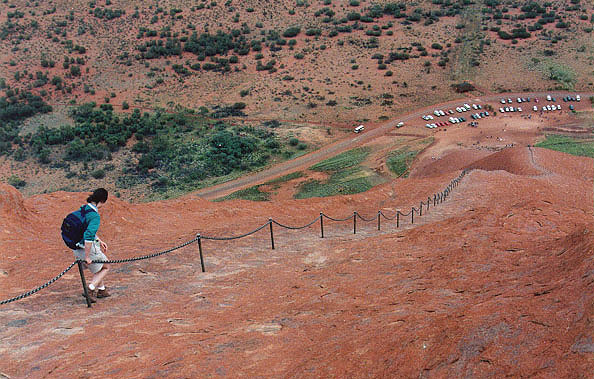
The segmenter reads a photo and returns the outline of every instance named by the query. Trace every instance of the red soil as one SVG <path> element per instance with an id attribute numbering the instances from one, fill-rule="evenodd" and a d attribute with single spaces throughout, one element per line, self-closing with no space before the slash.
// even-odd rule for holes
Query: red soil
<path id="1" fill-rule="evenodd" d="M 267 229 L 251 237 L 231 242 L 203 241 L 207 272 L 201 274 L 196 245 L 150 260 L 114 266 L 107 282 L 114 296 L 87 309 L 80 294 L 80 279 L 74 270 L 40 293 L 0 308 L 3 327 L 0 333 L 1 372 L 11 377 L 151 377 L 263 376 L 282 377 L 482 377 L 527 376 L 558 377 L 589 376 L 593 369 L 594 272 L 592 220 L 592 160 L 535 148 L 515 148 L 495 153 L 466 165 L 474 168 L 444 203 L 415 218 L 415 225 L 403 217 L 401 228 L 384 219 L 379 233 L 375 223 L 358 223 L 357 235 L 352 235 L 352 223 L 338 224 L 325 220 L 325 239 L 319 239 L 319 223 L 299 233 L 275 228 L 276 250 L 270 250 Z M 390 217 L 396 209 L 405 210 L 443 188 L 459 171 L 453 167 L 436 176 L 395 180 L 363 194 L 302 201 L 292 200 L 258 203 L 243 201 L 212 203 L 191 197 L 147 204 L 131 204 L 112 198 L 102 211 L 101 236 L 110 244 L 109 257 L 119 259 L 153 252 L 193 238 L 198 231 L 205 235 L 238 235 L 266 222 L 269 216 L 292 226 L 307 223 L 322 211 L 334 217 L 345 217 L 355 210 L 370 218 L 380 208 Z M 84 201 L 85 194 L 60 192 L 23 199 L 13 188 L 1 186 L 0 295 L 2 299 L 24 292 L 47 280 L 72 262 L 71 254 L 63 248 L 57 231 L 62 217 Z"/>

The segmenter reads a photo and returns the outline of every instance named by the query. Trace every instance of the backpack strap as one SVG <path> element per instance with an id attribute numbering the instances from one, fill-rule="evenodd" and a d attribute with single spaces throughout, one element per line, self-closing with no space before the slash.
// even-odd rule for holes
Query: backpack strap
<path id="1" fill-rule="evenodd" d="M 91 212 L 95 212 L 95 210 L 91 208 L 92 209 L 88 210 L 86 209 L 86 205 L 82 205 L 80 209 L 81 215 L 83 217 L 85 226 L 86 228 L 87 223 L 86 218 L 86 214 Z"/>

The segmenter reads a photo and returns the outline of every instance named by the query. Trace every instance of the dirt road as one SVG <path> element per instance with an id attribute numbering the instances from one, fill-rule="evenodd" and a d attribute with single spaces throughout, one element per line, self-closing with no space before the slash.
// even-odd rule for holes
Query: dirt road
<path id="1" fill-rule="evenodd" d="M 467 102 L 491 103 L 495 101 L 499 102 L 500 98 L 510 98 L 515 101 L 516 97 L 537 97 L 543 100 L 548 95 L 558 98 L 557 103 L 561 102 L 561 97 L 576 93 L 558 92 L 537 92 L 533 93 L 505 93 L 480 97 L 466 97 L 439 104 L 433 105 L 418 109 L 401 117 L 391 120 L 377 127 L 359 134 L 355 134 L 305 155 L 292 160 L 281 163 L 262 171 L 241 177 L 221 184 L 196 191 L 194 195 L 207 200 L 213 200 L 230 194 L 236 191 L 260 184 L 284 175 L 307 168 L 316 163 L 369 142 L 392 131 L 391 135 L 399 135 L 394 133 L 395 128 L 398 122 L 405 122 L 405 127 L 402 128 L 402 135 L 410 135 L 410 125 L 408 125 L 411 120 L 416 120 L 425 114 L 432 114 L 434 109 L 443 109 L 455 107 Z M 594 95 L 594 93 L 579 93 L 582 98 L 582 104 L 588 102 L 588 98 Z M 427 136 L 433 134 L 427 130 Z"/>

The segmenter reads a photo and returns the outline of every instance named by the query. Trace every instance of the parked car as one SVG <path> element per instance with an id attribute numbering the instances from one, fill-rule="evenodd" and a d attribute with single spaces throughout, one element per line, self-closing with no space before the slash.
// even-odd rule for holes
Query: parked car
<path id="1" fill-rule="evenodd" d="M 569 109 L 572 111 L 574 111 L 575 108 L 574 107 L 571 103 L 569 106 Z"/>
<path id="2" fill-rule="evenodd" d="M 500 113 L 505 113 L 505 109 L 501 107 L 499 109 Z"/>
<path id="3" fill-rule="evenodd" d="M 533 111 L 538 111 L 538 108 L 535 104 L 533 107 Z"/>
<path id="4" fill-rule="evenodd" d="M 500 101 L 502 104 L 506 104 L 506 100 L 502 98 Z"/>
<path id="5" fill-rule="evenodd" d="M 396 128 L 400 128 L 404 126 L 404 122 L 399 122 L 396 126 Z"/>
<path id="6" fill-rule="evenodd" d="M 547 95 L 546 98 L 547 101 L 551 101 L 551 96 L 549 95 Z"/>
<path id="7" fill-rule="evenodd" d="M 576 101 L 579 101 L 577 102 L 581 101 L 581 96 L 580 95 L 576 95 Z"/>

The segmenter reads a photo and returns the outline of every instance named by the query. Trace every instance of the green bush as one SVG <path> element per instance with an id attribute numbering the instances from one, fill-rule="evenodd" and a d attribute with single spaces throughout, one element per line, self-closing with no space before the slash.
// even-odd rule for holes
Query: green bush
<path id="1" fill-rule="evenodd" d="M 26 181 L 20 178 L 15 175 L 11 175 L 8 179 L 8 184 L 18 189 L 22 188 L 26 185 Z"/>
<path id="2" fill-rule="evenodd" d="M 291 38 L 297 36 L 301 31 L 300 27 L 296 26 L 292 26 L 294 27 L 290 27 L 285 30 L 282 35 L 286 38 Z"/>
<path id="3" fill-rule="evenodd" d="M 91 172 L 91 176 L 96 179 L 101 179 L 105 177 L 105 171 L 102 169 L 98 169 Z"/>

